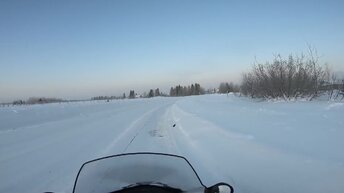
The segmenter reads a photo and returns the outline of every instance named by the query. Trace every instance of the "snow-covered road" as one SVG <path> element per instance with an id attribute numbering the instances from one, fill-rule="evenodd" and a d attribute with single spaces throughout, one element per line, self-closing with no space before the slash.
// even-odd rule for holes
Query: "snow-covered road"
<path id="1" fill-rule="evenodd" d="M 232 183 L 238 192 L 254 193 L 297 192 L 330 192 L 335 193 L 344 192 L 344 118 L 344 103 L 312 102 L 256 102 L 241 97 L 221 95 L 208 95 L 176 98 L 161 98 L 109 101 L 98 101 L 27 106 L 0 107 L 0 192 L 42 192 L 46 191 L 63 192 L 71 192 L 76 173 L 83 162 L 103 156 L 128 152 L 148 151 L 178 154 L 187 157 L 195 167 L 206 185 L 211 185 L 216 182 L 222 180 Z"/>

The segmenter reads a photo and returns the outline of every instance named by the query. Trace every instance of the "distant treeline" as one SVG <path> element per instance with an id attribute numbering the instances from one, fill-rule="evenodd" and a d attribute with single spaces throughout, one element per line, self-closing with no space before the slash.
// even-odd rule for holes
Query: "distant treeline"
<path id="1" fill-rule="evenodd" d="M 124 96 L 100 96 L 92 97 L 91 100 L 107 100 L 120 99 L 124 99 L 125 98 L 125 94 Z"/>
<path id="2" fill-rule="evenodd" d="M 254 98 L 263 98 L 267 99 L 276 98 L 280 98 L 288 100 L 294 98 L 307 98 L 310 100 L 324 93 L 328 94 L 330 99 L 340 100 L 344 99 L 344 79 L 337 78 L 329 69 L 326 64 L 320 64 L 315 49 L 309 48 L 308 55 L 301 54 L 299 55 L 289 55 L 288 59 L 276 54 L 274 58 L 271 62 L 261 63 L 256 63 L 249 72 L 243 73 L 241 85 L 225 82 L 220 83 L 218 88 L 209 89 L 205 91 L 198 82 L 187 86 L 178 85 L 170 88 L 169 95 L 161 92 L 159 88 L 153 89 L 138 95 L 134 90 L 130 90 L 128 98 L 124 92 L 122 96 L 100 96 L 92 97 L 91 100 L 106 100 L 121 99 L 148 98 L 160 96 L 184 96 L 208 94 L 219 93 L 226 93 L 235 92 Z M 12 105 L 35 104 L 39 104 L 59 102 L 67 102 L 69 101 L 57 98 L 36 97 L 32 97 L 27 100 L 19 100 L 13 101 Z M 4 105 L 9 105 L 9 103 L 5 103 Z"/>
<path id="3" fill-rule="evenodd" d="M 235 84 L 231 82 L 230 83 L 226 82 L 221 82 L 223 83 L 220 83 L 218 90 L 215 92 L 222 93 L 238 92 L 240 91 L 240 86 Z"/>
<path id="4" fill-rule="evenodd" d="M 197 83 L 187 86 L 183 86 L 179 85 L 174 87 L 171 87 L 170 92 L 170 96 L 185 96 L 196 95 L 200 95 L 205 94 L 205 90 L 200 86 L 201 85 Z"/>
<path id="5" fill-rule="evenodd" d="M 11 104 L 16 105 L 33 104 L 37 104 L 52 103 L 61 102 L 65 102 L 65 100 L 56 98 L 52 98 L 38 97 L 33 97 L 29 98 L 29 99 L 25 101 L 26 100 L 19 100 L 13 101 L 13 103 Z"/>
<path id="6" fill-rule="evenodd" d="M 184 96 L 197 95 L 201 95 L 206 93 L 202 87 L 197 83 L 188 86 L 184 86 L 178 85 L 174 87 L 171 87 L 169 95 L 161 92 L 159 88 L 153 89 L 151 89 L 147 92 L 145 92 L 141 94 L 136 93 L 134 90 L 130 90 L 127 98 L 125 92 L 124 94 L 120 96 L 102 96 L 92 97 L 91 100 L 107 100 L 120 99 L 124 99 L 129 98 L 127 99 L 144 98 L 150 98 L 160 96 L 166 97 L 171 96 Z"/>

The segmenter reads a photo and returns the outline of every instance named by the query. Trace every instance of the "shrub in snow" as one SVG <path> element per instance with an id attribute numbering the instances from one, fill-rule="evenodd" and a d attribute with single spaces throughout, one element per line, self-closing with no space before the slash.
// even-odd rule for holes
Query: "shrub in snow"
<path id="1" fill-rule="evenodd" d="M 241 93 L 248 96 L 260 98 L 283 98 L 289 100 L 295 98 L 306 98 L 311 99 L 318 95 L 322 90 L 321 88 L 329 77 L 328 69 L 323 65 L 319 65 L 318 59 L 315 55 L 315 50 L 311 48 L 308 57 L 304 55 L 298 56 L 291 55 L 287 58 L 284 58 L 279 55 L 276 55 L 272 62 L 268 62 L 264 64 L 255 64 L 250 72 L 243 74 L 241 88 Z"/>

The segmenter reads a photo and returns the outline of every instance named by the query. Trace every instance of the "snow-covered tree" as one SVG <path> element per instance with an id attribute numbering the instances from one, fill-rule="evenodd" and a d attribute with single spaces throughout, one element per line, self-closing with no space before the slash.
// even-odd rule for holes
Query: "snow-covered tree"
<path id="1" fill-rule="evenodd" d="M 135 98 L 135 94 L 134 90 L 130 90 L 129 97 L 129 99 L 134 99 Z"/>
<path id="2" fill-rule="evenodd" d="M 154 97 L 154 93 L 153 89 L 150 89 L 148 96 L 149 98 Z"/>
<path id="3" fill-rule="evenodd" d="M 161 94 L 159 88 L 158 88 L 156 89 L 155 90 L 154 96 L 155 95 L 156 96 L 160 96 Z"/>

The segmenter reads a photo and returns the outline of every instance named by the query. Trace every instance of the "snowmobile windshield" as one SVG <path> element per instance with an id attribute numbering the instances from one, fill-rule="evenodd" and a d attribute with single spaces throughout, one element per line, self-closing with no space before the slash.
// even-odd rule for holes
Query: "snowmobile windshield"
<path id="1" fill-rule="evenodd" d="M 123 154 L 106 157 L 86 162 L 81 168 L 76 179 L 73 190 L 74 193 L 107 193 L 111 192 L 126 193 L 142 192 L 171 193 L 185 192 L 196 193 L 203 193 L 205 188 L 191 164 L 184 158 L 176 155 L 153 153 L 133 153 L 131 154 Z"/>

